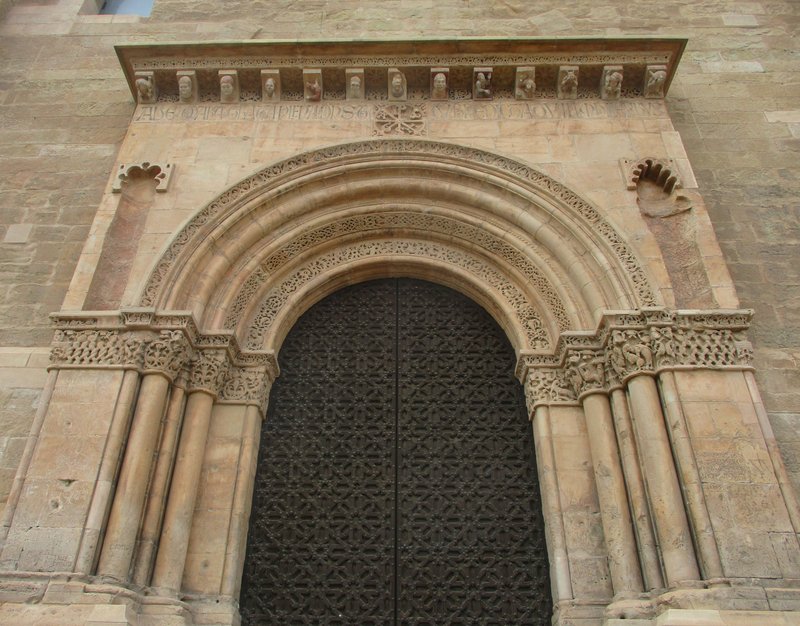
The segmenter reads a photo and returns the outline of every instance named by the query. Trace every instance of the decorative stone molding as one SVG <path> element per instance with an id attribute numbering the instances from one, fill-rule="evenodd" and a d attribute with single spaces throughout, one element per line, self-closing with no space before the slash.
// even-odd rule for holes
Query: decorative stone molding
<path id="1" fill-rule="evenodd" d="M 242 384 L 232 382 L 245 374 L 228 374 L 229 368 L 238 372 L 259 372 L 263 380 L 272 380 L 277 376 L 278 370 L 274 354 L 267 352 L 242 351 L 231 332 L 205 333 L 199 331 L 191 314 L 183 312 L 157 313 L 151 309 L 138 309 L 100 315 L 80 313 L 51 315 L 56 329 L 51 352 L 51 369 L 136 369 L 143 373 L 161 372 L 172 380 L 180 379 L 188 367 L 188 379 L 185 384 L 190 390 L 203 389 L 215 395 L 228 388 L 226 400 L 245 399 L 249 403 L 264 405 L 266 390 L 250 391 L 246 397 L 241 395 Z"/>
<path id="2" fill-rule="evenodd" d="M 543 272 L 508 239 L 491 234 L 486 228 L 427 213 L 393 211 L 377 214 L 353 216 L 306 230 L 290 243 L 277 249 L 265 259 L 244 283 L 229 307 L 224 326 L 229 329 L 236 329 L 243 312 L 261 286 L 281 268 L 287 258 L 295 257 L 328 241 L 335 240 L 357 233 L 377 230 L 386 231 L 397 229 L 439 234 L 450 237 L 454 235 L 500 258 L 523 276 L 529 286 L 535 290 L 537 300 L 543 303 L 561 331 L 568 330 L 572 325 L 564 305 L 555 289 Z"/>
<path id="3" fill-rule="evenodd" d="M 123 184 L 129 180 L 132 174 L 138 173 L 150 178 L 154 179 L 157 183 L 155 190 L 158 192 L 166 192 L 174 169 L 171 163 L 161 164 L 157 163 L 144 162 L 137 164 L 120 164 L 118 168 L 117 173 L 112 183 L 112 193 L 121 193 Z"/>
<path id="4" fill-rule="evenodd" d="M 531 414 L 539 404 L 569 404 L 589 393 L 606 392 L 624 385 L 629 378 L 638 375 L 655 375 L 660 371 L 682 369 L 752 369 L 752 347 L 745 334 L 753 312 L 747 310 L 701 311 L 670 311 L 666 309 L 648 309 L 634 312 L 610 312 L 605 314 L 596 332 L 566 332 L 561 335 L 555 354 L 534 353 L 521 355 L 517 364 L 517 376 L 524 383 L 528 408 Z"/>
<path id="5" fill-rule="evenodd" d="M 279 71 L 279 82 L 283 83 L 280 100 L 345 100 L 349 83 L 344 80 L 346 70 L 359 67 L 365 71 L 362 92 L 366 99 L 385 99 L 392 88 L 380 75 L 390 69 L 403 73 L 407 98 L 432 99 L 431 69 L 450 68 L 447 99 L 515 99 L 518 87 L 517 68 L 534 68 L 542 75 L 539 96 L 553 97 L 559 88 L 558 68 L 564 66 L 576 67 L 576 75 L 594 75 L 605 66 L 621 66 L 631 88 L 622 91 L 622 97 L 664 97 L 686 43 L 680 39 L 493 39 L 482 38 L 445 41 L 339 42 L 262 42 L 136 45 L 117 46 L 117 52 L 137 102 L 179 101 L 174 75 L 177 70 L 195 70 L 198 75 L 198 84 L 209 87 L 199 93 L 199 101 L 215 101 L 220 95 L 207 78 L 222 70 L 238 70 L 242 93 L 252 94 L 255 100 L 266 101 L 258 70 Z M 320 73 L 310 82 L 319 86 L 319 99 L 310 98 L 301 81 L 302 73 L 311 67 Z M 600 97 L 600 85 L 581 85 L 588 97 Z M 478 72 L 489 82 L 488 97 L 477 85 Z M 156 84 L 162 85 L 161 94 L 147 88 Z"/>
<path id="6" fill-rule="evenodd" d="M 349 245 L 343 245 L 335 251 L 319 256 L 300 266 L 290 275 L 274 286 L 263 298 L 260 308 L 249 325 L 247 348 L 255 350 L 260 349 L 274 322 L 300 287 L 326 271 L 365 259 L 388 256 L 417 257 L 437 260 L 460 268 L 480 277 L 481 281 L 491 286 L 508 310 L 514 311 L 516 319 L 522 323 L 528 346 L 535 349 L 545 349 L 551 347 L 551 341 L 543 322 L 533 303 L 511 282 L 480 259 L 453 248 L 435 242 L 400 239 L 366 241 Z"/>
<path id="7" fill-rule="evenodd" d="M 492 153 L 457 145 L 421 140 L 385 139 L 344 144 L 300 154 L 268 167 L 236 184 L 197 213 L 173 240 L 163 255 L 157 262 L 144 288 L 141 300 L 142 306 L 152 306 L 157 300 L 164 284 L 180 257 L 206 238 L 220 219 L 259 192 L 291 179 L 293 172 L 299 173 L 309 167 L 324 167 L 347 157 L 381 156 L 388 159 L 400 157 L 405 154 L 424 155 L 462 163 L 466 166 L 478 163 L 482 170 L 493 169 L 503 176 L 511 176 L 514 180 L 528 185 L 578 214 L 587 223 L 587 227 L 602 238 L 633 285 L 638 303 L 643 306 L 654 306 L 657 302 L 646 275 L 634 253 L 625 241 L 596 209 L 565 186 L 527 165 Z"/>

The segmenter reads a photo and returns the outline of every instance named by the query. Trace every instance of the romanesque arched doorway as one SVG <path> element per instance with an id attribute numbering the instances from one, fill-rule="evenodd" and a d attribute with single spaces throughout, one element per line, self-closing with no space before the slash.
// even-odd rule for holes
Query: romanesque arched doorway
<path id="1" fill-rule="evenodd" d="M 552 612 L 546 547 L 530 428 L 520 387 L 514 376 L 515 354 L 505 335 L 490 315 L 462 294 L 429 282 L 407 279 L 386 279 L 357 284 L 337 292 L 312 307 L 295 325 L 281 348 L 282 374 L 275 383 L 262 437 L 241 600 L 244 624 L 378 624 L 457 623 L 549 624 Z"/>

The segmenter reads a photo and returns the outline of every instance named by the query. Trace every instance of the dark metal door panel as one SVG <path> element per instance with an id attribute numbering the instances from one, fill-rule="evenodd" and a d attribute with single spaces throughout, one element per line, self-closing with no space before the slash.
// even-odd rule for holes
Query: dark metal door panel
<path id="1" fill-rule="evenodd" d="M 515 355 L 501 329 L 485 311 L 463 295 L 430 283 L 402 280 L 398 291 L 398 395 L 400 457 L 398 495 L 399 546 L 398 616 L 400 624 L 549 624 L 551 612 L 548 570 L 531 437 L 520 388 L 513 376 Z"/>
<path id="2" fill-rule="evenodd" d="M 394 617 L 394 512 L 395 482 L 394 461 L 396 365 L 396 286 L 392 283 L 368 283 L 335 293 L 303 314 L 285 341 L 280 354 L 281 374 L 272 390 L 268 414 L 262 434 L 241 596 L 243 624 L 391 624 Z"/>
<path id="3" fill-rule="evenodd" d="M 241 599 L 243 624 L 549 624 L 551 612 L 549 579 L 531 437 L 519 385 L 513 378 L 514 354 L 504 334 L 485 311 L 457 292 L 422 281 L 394 279 L 360 284 L 336 293 L 306 312 L 286 339 L 280 355 L 282 374 L 274 386 L 262 440 Z"/>

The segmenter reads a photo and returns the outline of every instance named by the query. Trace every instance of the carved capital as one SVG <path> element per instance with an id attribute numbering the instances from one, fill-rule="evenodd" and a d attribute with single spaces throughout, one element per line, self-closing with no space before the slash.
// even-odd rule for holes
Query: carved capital
<path id="1" fill-rule="evenodd" d="M 528 371 L 525 383 L 525 394 L 528 411 L 530 416 L 539 404 L 572 403 L 576 402 L 576 395 L 563 369 L 533 368 Z"/>
<path id="2" fill-rule="evenodd" d="M 269 391 L 273 377 L 265 367 L 256 367 L 230 366 L 220 394 L 220 400 L 231 403 L 255 405 L 262 409 L 266 408 Z"/>
<path id="3" fill-rule="evenodd" d="M 607 351 L 610 373 L 621 382 L 631 375 L 644 372 L 652 372 L 654 368 L 653 352 L 651 346 L 651 336 L 647 329 L 616 329 L 611 331 Z"/>
<path id="4" fill-rule="evenodd" d="M 205 391 L 215 396 L 218 395 L 224 384 L 228 368 L 228 362 L 227 353 L 222 350 L 197 350 L 191 362 L 188 385 L 188 391 Z"/>
<path id="5" fill-rule="evenodd" d="M 170 379 L 174 379 L 186 363 L 189 355 L 189 344 L 181 330 L 162 330 L 157 338 L 147 342 L 144 349 L 143 371 L 156 371 L 166 374 Z"/>
<path id="6" fill-rule="evenodd" d="M 606 384 L 605 355 L 603 350 L 589 349 L 585 349 L 569 353 L 566 359 L 566 370 L 575 393 L 578 398 L 589 391 L 605 390 Z"/>

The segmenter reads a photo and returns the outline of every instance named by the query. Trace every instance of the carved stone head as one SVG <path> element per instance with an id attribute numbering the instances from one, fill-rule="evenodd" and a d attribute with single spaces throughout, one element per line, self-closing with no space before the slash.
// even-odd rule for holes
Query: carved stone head
<path id="1" fill-rule="evenodd" d="M 181 76 L 178 81 L 179 97 L 180 101 L 185 103 L 187 102 L 191 102 L 193 94 L 193 86 L 191 78 L 188 76 Z"/>

